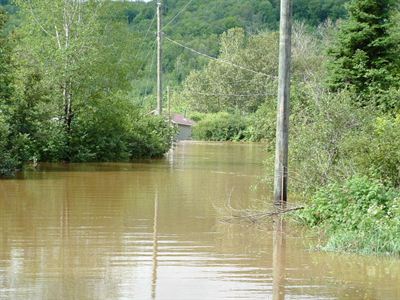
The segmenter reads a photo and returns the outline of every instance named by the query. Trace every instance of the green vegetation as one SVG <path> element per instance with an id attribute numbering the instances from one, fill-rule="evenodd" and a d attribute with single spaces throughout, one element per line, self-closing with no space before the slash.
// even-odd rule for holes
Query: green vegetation
<path id="1" fill-rule="evenodd" d="M 400 201 L 400 190 L 387 187 L 378 181 L 369 179 L 366 177 L 353 177 L 344 182 L 330 184 L 325 187 L 320 189 L 312 198 L 310 204 L 300 215 L 306 224 L 324 231 L 327 236 L 328 241 L 323 248 L 327 250 L 338 250 L 348 252 L 360 252 L 364 254 L 374 254 L 378 253 L 387 254 L 400 254 Z"/>
<path id="2" fill-rule="evenodd" d="M 124 160 L 146 157 L 160 157 L 169 149 L 174 130 L 161 118 L 148 115 L 149 110 L 140 108 L 140 99 L 131 96 L 131 83 L 138 69 L 137 59 L 126 41 L 126 37 L 136 41 L 136 35 L 130 31 L 128 25 L 110 18 L 108 13 L 113 7 L 113 3 L 90 1 L 83 3 L 57 1 L 37 0 L 33 2 L 15 1 L 19 8 L 20 25 L 12 31 L 8 31 L 7 14 L 2 10 L 0 14 L 0 84 L 1 88 L 0 109 L 0 130 L 1 140 L 0 175 L 11 175 L 25 163 L 45 161 L 99 161 Z"/>
<path id="3" fill-rule="evenodd" d="M 399 80 L 400 68 L 398 62 L 400 51 L 397 40 L 400 32 L 399 12 L 387 1 L 375 1 L 353 0 L 348 4 L 349 18 L 336 24 L 327 21 L 316 28 L 298 22 L 294 24 L 290 142 L 290 191 L 303 197 L 307 207 L 301 215 L 305 224 L 319 228 L 326 234 L 326 242 L 322 248 L 327 250 L 382 254 L 399 254 L 398 197 L 400 193 L 400 169 Z M 196 138 L 208 140 L 266 140 L 271 151 L 267 161 L 267 179 L 273 178 L 273 150 L 275 131 L 277 76 L 277 58 L 278 36 L 275 31 L 263 31 L 250 36 L 245 30 L 236 28 L 224 32 L 220 37 L 220 49 L 216 60 L 211 61 L 202 69 L 193 71 L 186 77 L 181 90 L 174 95 L 175 105 L 195 117 L 199 121 L 194 131 Z M 375 213 L 377 206 L 384 213 Z"/>
<path id="4" fill-rule="evenodd" d="M 331 56 L 329 81 L 331 86 L 334 90 L 342 89 L 347 87 L 353 90 L 360 97 L 356 100 L 363 105 L 372 103 L 383 110 L 388 111 L 399 108 L 399 103 L 391 96 L 399 87 L 400 77 L 399 38 L 391 32 L 395 25 L 391 16 L 396 5 L 390 0 L 377 1 L 373 0 L 351 1 L 348 6 L 349 14 L 349 19 L 341 24 L 335 46 L 329 50 Z"/>
<path id="5" fill-rule="evenodd" d="M 242 28 L 246 33 L 255 34 L 268 30 L 278 30 L 280 0 L 257 0 L 253 1 L 231 0 L 211 0 L 193 1 L 186 8 L 187 0 L 164 0 L 164 6 L 163 17 L 165 26 L 164 31 L 165 35 L 190 47 L 212 56 L 218 56 L 220 47 L 219 36 L 232 28 Z M 155 13 L 156 1 L 144 2 L 121 2 L 113 3 L 113 9 L 108 13 L 115 20 L 128 24 L 131 32 L 137 36 L 137 43 L 132 46 L 137 54 L 140 69 L 137 77 L 133 79 L 134 88 L 133 92 L 138 96 L 144 98 L 155 93 L 154 75 L 155 71 L 155 37 L 156 23 L 154 19 Z M 198 56 L 170 42 L 165 39 L 164 50 L 164 62 L 165 82 L 168 86 L 179 88 L 189 74 L 194 70 L 200 70 L 209 62 L 206 58 Z M 297 21 L 304 22 L 309 26 L 317 26 L 329 18 L 334 21 L 347 15 L 343 5 L 350 0 L 319 0 L 315 1 L 303 0 L 296 0 L 294 4 L 294 16 Z M 149 34 L 145 34 L 150 27 Z"/>
<path id="6" fill-rule="evenodd" d="M 349 6 L 350 19 L 341 25 L 337 35 L 330 35 L 334 39 L 336 46 L 328 49 L 329 57 L 325 58 L 327 69 L 328 87 L 320 80 L 307 83 L 308 88 L 301 91 L 304 106 L 292 114 L 291 135 L 291 180 L 293 189 L 303 194 L 304 198 L 309 200 L 305 210 L 301 215 L 306 224 L 319 228 L 326 234 L 327 241 L 322 248 L 327 250 L 357 252 L 368 254 L 400 254 L 398 198 L 400 194 L 399 133 L 399 87 L 397 79 L 400 73 L 398 62 L 400 51 L 397 44 L 390 44 L 398 38 L 399 23 L 396 21 L 398 12 L 388 13 L 389 1 L 373 1 L 353 0 Z M 299 90 L 295 89 L 294 99 L 297 99 Z M 385 14 L 375 14 L 377 9 Z M 368 24 L 372 19 L 377 25 Z"/>
<path id="7" fill-rule="evenodd" d="M 198 140 L 221 141 L 238 141 L 246 139 L 246 135 L 245 131 L 247 127 L 246 119 L 241 116 L 237 114 L 231 114 L 224 112 L 220 112 L 213 114 L 206 114 L 202 119 L 198 120 L 197 124 L 193 130 L 193 138 Z"/>

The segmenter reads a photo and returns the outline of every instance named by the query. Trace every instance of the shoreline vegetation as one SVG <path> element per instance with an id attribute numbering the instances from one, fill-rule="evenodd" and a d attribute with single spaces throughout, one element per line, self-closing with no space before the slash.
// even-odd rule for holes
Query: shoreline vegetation
<path id="1" fill-rule="evenodd" d="M 400 256 L 400 15 L 398 2 L 388 0 L 321 0 L 319 8 L 312 8 L 301 1 L 296 3 L 293 30 L 289 170 L 290 192 L 300 196 L 305 208 L 294 213 L 304 226 L 323 232 L 326 239 L 321 250 Z M 82 162 L 125 161 L 136 158 L 161 157 L 169 150 L 174 131 L 162 117 L 147 115 L 155 108 L 154 65 L 154 3 L 118 3 L 111 1 L 85 1 L 37 0 L 30 2 L 0 0 L 0 175 L 10 175 L 28 162 Z M 274 154 L 278 60 L 277 4 L 273 1 L 258 1 L 243 7 L 242 1 L 232 2 L 232 11 L 223 9 L 223 0 L 203 1 L 194 5 L 190 11 L 181 14 L 177 1 L 170 0 L 164 14 L 167 20 L 174 20 L 166 30 L 165 53 L 165 81 L 172 88 L 169 97 L 173 111 L 185 115 L 197 122 L 193 130 L 194 139 L 213 141 L 268 141 L 264 183 L 272 186 Z M 223 11 L 222 15 L 207 13 L 207 26 L 199 26 L 207 10 Z"/>
<path id="2" fill-rule="evenodd" d="M 322 250 L 364 254 L 400 256 L 400 199 L 400 85 L 400 53 L 399 42 L 400 22 L 398 5 L 388 1 L 354 0 L 347 7 L 349 18 L 338 23 L 325 22 L 312 31 L 301 23 L 294 23 L 293 42 L 293 57 L 289 155 L 290 159 L 289 179 L 291 192 L 299 196 L 304 204 L 304 208 L 292 214 L 293 218 L 305 226 L 326 236 L 317 247 Z M 268 140 L 269 155 L 265 163 L 266 167 L 265 183 L 272 187 L 274 155 L 275 113 L 275 96 L 277 66 L 270 62 L 277 62 L 277 40 L 274 31 L 248 37 L 243 31 L 237 29 L 226 32 L 221 38 L 220 58 L 248 68 L 252 66 L 257 72 L 273 74 L 267 85 L 263 76 L 257 77 L 212 61 L 202 70 L 191 73 L 185 82 L 182 94 L 191 100 L 191 108 L 195 111 L 189 116 L 198 122 L 193 134 L 199 139 L 217 141 L 249 141 Z M 246 220 L 251 223 L 275 213 L 271 212 L 245 210 L 227 213 L 229 220 L 235 219 Z M 259 93 L 249 94 L 249 87 Z"/>

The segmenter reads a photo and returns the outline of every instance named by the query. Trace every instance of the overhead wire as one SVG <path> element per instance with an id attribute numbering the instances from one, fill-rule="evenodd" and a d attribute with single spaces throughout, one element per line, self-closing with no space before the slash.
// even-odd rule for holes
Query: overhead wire
<path id="1" fill-rule="evenodd" d="M 243 66 L 241 66 L 229 61 L 214 57 L 189 47 L 168 37 L 169 36 L 164 35 L 164 38 L 170 42 L 188 50 L 196 54 L 207 58 L 211 60 L 229 65 L 249 72 L 267 77 L 271 78 L 272 79 L 276 79 L 276 77 L 268 74 L 253 70 Z"/>
<path id="2" fill-rule="evenodd" d="M 141 53 L 142 52 L 144 44 L 146 43 L 146 40 L 149 33 L 156 17 L 155 13 L 152 19 L 140 46 L 139 46 L 135 56 L 134 57 L 135 61 L 138 57 L 140 52 Z M 143 61 L 144 61 L 147 66 L 147 61 L 149 57 L 152 53 L 152 51 L 148 51 Z M 136 77 L 138 76 L 141 69 L 139 67 L 136 73 Z M 151 50 L 154 46 L 156 41 L 153 41 L 153 44 L 151 44 L 150 48 Z"/>
<path id="3" fill-rule="evenodd" d="M 232 94 L 214 93 L 207 93 L 195 92 L 185 91 L 185 93 L 193 95 L 212 96 L 216 96 L 235 97 L 245 97 L 264 96 L 268 96 L 275 95 L 275 93 L 267 93 L 243 94 Z"/>
<path id="4" fill-rule="evenodd" d="M 274 80 L 278 77 L 272 75 L 266 74 L 262 72 L 256 71 L 251 69 L 234 63 L 230 61 L 219 58 L 214 57 L 205 53 L 201 52 L 181 43 L 170 38 L 164 34 L 163 35 L 165 39 L 172 43 L 192 52 L 196 54 L 207 58 L 214 61 L 232 66 L 261 76 L 270 78 Z M 208 96 L 224 96 L 228 97 L 232 96 L 237 97 L 243 97 L 266 96 L 275 95 L 275 93 L 271 93 L 239 94 L 230 94 L 212 93 L 188 92 L 189 94 L 193 94 Z M 175 16 L 168 21 L 168 23 L 163 26 L 164 29 L 170 25 L 179 15 L 185 11 L 185 9 L 195 0 L 189 0 L 175 15 Z M 146 33 L 142 44 L 140 48 L 142 47 L 147 37 L 153 23 L 155 19 L 154 15 L 153 18 Z M 154 55 L 153 55 L 150 67 L 150 74 L 154 64 Z M 146 84 L 145 95 L 147 95 L 149 82 L 150 78 L 149 78 Z M 147 54 L 146 59 L 150 54 L 154 54 L 153 53 L 153 50 Z M 153 48 L 154 44 L 150 47 Z"/>

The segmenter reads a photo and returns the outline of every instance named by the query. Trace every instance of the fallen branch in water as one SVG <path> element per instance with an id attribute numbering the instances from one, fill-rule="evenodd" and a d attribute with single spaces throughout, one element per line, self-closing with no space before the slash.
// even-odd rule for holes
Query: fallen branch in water
<path id="1" fill-rule="evenodd" d="M 256 223 L 266 218 L 285 214 L 291 212 L 301 210 L 305 208 L 303 207 L 293 207 L 295 208 L 279 209 L 275 210 L 277 211 L 261 212 L 257 212 L 246 210 L 238 211 L 240 210 L 235 210 L 235 213 L 234 213 L 227 217 L 222 218 L 221 221 L 223 222 L 227 222 L 227 223 L 235 221 L 248 221 L 252 223 Z"/>

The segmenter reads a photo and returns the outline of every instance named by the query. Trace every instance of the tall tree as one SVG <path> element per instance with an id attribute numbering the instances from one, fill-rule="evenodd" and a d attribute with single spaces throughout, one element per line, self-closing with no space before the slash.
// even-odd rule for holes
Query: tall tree
<path id="1" fill-rule="evenodd" d="M 9 98 L 10 98 L 11 94 L 11 54 L 9 46 L 8 38 L 4 30 L 6 24 L 8 20 L 8 17 L 5 11 L 0 7 L 0 103 Z"/>
<path id="2" fill-rule="evenodd" d="M 399 105 L 399 103 L 389 97 L 387 92 L 398 85 L 399 67 L 399 52 L 398 43 L 391 32 L 391 28 L 393 24 L 391 21 L 391 13 L 395 6 L 393 0 L 353 0 L 348 6 L 349 19 L 343 22 L 340 27 L 336 44 L 330 49 L 329 53 L 331 61 L 328 67 L 330 71 L 329 83 L 331 88 L 334 90 L 342 89 L 347 87 L 353 90 L 359 97 L 361 104 L 364 105 L 372 103 L 380 107 L 384 110 L 390 110 Z"/>
<path id="3" fill-rule="evenodd" d="M 76 99 L 84 92 L 82 86 L 91 75 L 90 71 L 96 61 L 100 31 L 98 20 L 98 13 L 103 1 L 57 0 L 35 0 L 25 1 L 17 0 L 16 2 L 21 9 L 23 16 L 23 22 L 21 28 L 23 36 L 21 48 L 26 51 L 24 58 L 28 65 L 34 65 L 39 68 L 50 90 L 54 92 L 54 98 L 59 100 L 58 105 L 63 108 L 60 116 L 64 121 L 66 132 L 70 131 L 73 118 Z"/>
<path id="4" fill-rule="evenodd" d="M 132 45 L 136 41 L 128 31 L 128 25 L 124 26 L 119 20 L 112 19 L 112 2 L 105 0 L 91 0 L 87 1 L 75 0 L 15 0 L 21 10 L 21 17 L 22 23 L 19 29 L 20 40 L 17 59 L 21 67 L 19 74 L 20 81 L 25 88 L 19 88 L 21 94 L 26 88 L 26 81 L 34 74 L 38 74 L 39 86 L 46 94 L 47 102 L 47 109 L 52 108 L 54 122 L 62 122 L 65 130 L 65 137 L 67 144 L 72 134 L 73 121 L 79 113 L 84 113 L 85 109 L 91 100 L 111 94 L 117 90 L 130 88 L 130 82 L 135 66 L 133 56 Z M 32 98 L 32 93 L 24 94 L 19 98 Z M 64 159 L 69 159 L 68 153 Z"/>

